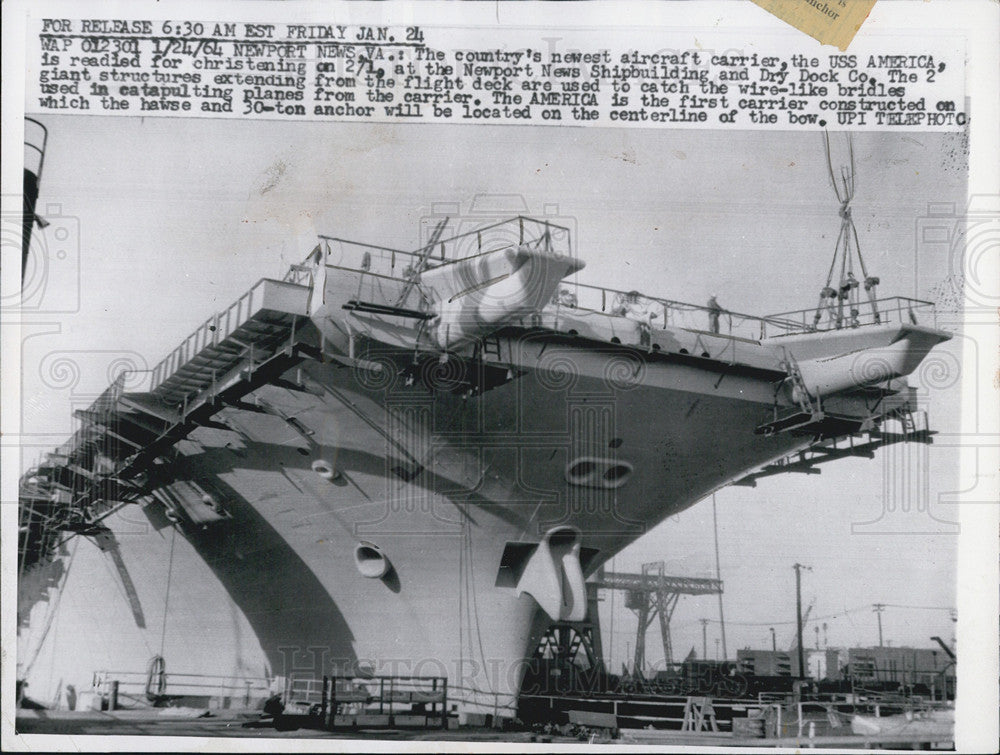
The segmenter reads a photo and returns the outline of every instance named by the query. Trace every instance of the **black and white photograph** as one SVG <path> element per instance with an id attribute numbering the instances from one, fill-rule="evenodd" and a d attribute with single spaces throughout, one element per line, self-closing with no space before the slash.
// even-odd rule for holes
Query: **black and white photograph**
<path id="1" fill-rule="evenodd" d="M 903 27 L 913 2 L 878 3 L 847 47 L 825 44 L 750 3 L 649 3 L 628 23 L 604 3 L 573 3 L 575 20 L 539 4 L 389 4 L 231 3 L 11 8 L 26 39 L 15 100 L 6 68 L 3 154 L 3 701 L 5 749 L 497 750 L 734 748 L 975 750 L 995 745 L 997 722 L 997 256 L 1000 222 L 995 133 L 997 89 L 971 81 L 997 54 L 969 24 L 998 16 L 991 3 L 957 3 L 970 14 L 921 37 L 943 11 L 937 1 Z"/>

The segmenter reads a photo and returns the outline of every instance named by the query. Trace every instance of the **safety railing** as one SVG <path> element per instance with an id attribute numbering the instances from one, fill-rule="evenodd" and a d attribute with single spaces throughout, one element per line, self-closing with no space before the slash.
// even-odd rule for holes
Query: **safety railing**
<path id="1" fill-rule="evenodd" d="M 115 694 L 120 701 L 129 700 L 139 704 L 150 704 L 157 699 L 174 698 L 222 699 L 233 705 L 251 706 L 270 696 L 271 681 L 261 677 L 245 677 L 187 673 L 165 673 L 152 684 L 150 672 L 101 670 L 94 672 L 92 680 L 92 691 L 99 696 L 106 697 Z"/>
<path id="2" fill-rule="evenodd" d="M 767 320 L 777 319 L 795 324 L 789 332 L 812 332 L 854 328 L 869 325 L 905 323 L 936 325 L 936 314 L 933 302 L 897 296 L 857 304 L 853 309 L 847 306 L 839 307 L 835 299 L 829 305 L 785 312 L 767 316 Z"/>
<path id="3" fill-rule="evenodd" d="M 546 221 L 524 216 L 517 216 L 506 220 L 474 229 L 437 242 L 428 258 L 429 268 L 444 263 L 476 256 L 504 249 L 525 246 L 529 248 L 564 256 L 572 255 L 571 231 L 563 226 Z"/>
<path id="4" fill-rule="evenodd" d="M 293 677 L 286 680 L 284 700 L 286 704 L 300 704 L 315 705 L 322 704 L 326 691 L 325 680 L 312 677 Z"/>
<path id="5" fill-rule="evenodd" d="M 318 236 L 326 245 L 326 261 L 329 266 L 380 276 L 405 282 L 411 278 L 418 269 L 431 269 L 440 265 L 504 249 L 525 246 L 559 255 L 572 255 L 572 243 L 569 229 L 550 222 L 521 216 L 513 218 L 440 240 L 414 251 L 408 251 L 325 235 Z"/>
<path id="6" fill-rule="evenodd" d="M 281 281 L 293 284 L 311 286 L 313 281 L 313 268 L 307 265 L 292 265 L 283 277 Z"/>
<path id="7" fill-rule="evenodd" d="M 321 236 L 324 242 L 327 253 L 325 258 L 327 267 L 369 274 L 396 281 L 402 285 L 416 268 L 419 257 L 417 253 L 334 237 Z"/>
<path id="8" fill-rule="evenodd" d="M 560 286 L 552 301 L 554 305 L 572 310 L 602 314 L 611 317 L 619 316 L 645 323 L 655 330 L 675 327 L 704 332 L 721 334 L 753 340 L 759 340 L 775 332 L 788 332 L 794 329 L 801 329 L 797 322 L 779 317 L 761 317 L 724 309 L 720 306 L 698 305 L 641 294 L 637 291 L 625 291 L 606 287 L 566 281 Z"/>
<path id="9" fill-rule="evenodd" d="M 430 676 L 325 676 L 321 678 L 307 677 L 293 678 L 286 681 L 285 700 L 285 714 L 303 714 L 320 719 L 324 727 L 333 728 L 349 726 L 392 726 L 445 727 L 447 723 L 448 682 L 446 677 Z"/>
<path id="10" fill-rule="evenodd" d="M 148 390 L 155 389 L 203 350 L 209 346 L 217 345 L 244 324 L 259 310 L 263 307 L 266 293 L 275 287 L 302 286 L 294 281 L 277 281 L 266 279 L 260 281 L 226 309 L 209 318 L 162 360 L 152 368 Z"/>
<path id="11" fill-rule="evenodd" d="M 248 291 L 225 310 L 209 318 L 153 368 L 150 389 L 154 389 L 206 347 L 210 345 L 215 345 L 248 319 L 254 310 L 254 297 L 262 286 L 263 281 Z"/>
<path id="12" fill-rule="evenodd" d="M 645 295 L 637 291 L 626 291 L 600 286 L 567 281 L 560 286 L 553 299 L 553 305 L 571 310 L 624 317 L 645 323 L 654 330 L 676 327 L 755 340 L 776 336 L 838 329 L 836 315 L 823 308 L 818 324 L 815 317 L 817 309 L 812 308 L 761 316 L 732 311 L 713 304 L 699 305 Z M 889 297 L 865 305 L 849 318 L 841 318 L 839 329 L 859 327 L 867 325 L 911 322 L 934 323 L 934 304 L 930 302 L 902 297 Z"/>

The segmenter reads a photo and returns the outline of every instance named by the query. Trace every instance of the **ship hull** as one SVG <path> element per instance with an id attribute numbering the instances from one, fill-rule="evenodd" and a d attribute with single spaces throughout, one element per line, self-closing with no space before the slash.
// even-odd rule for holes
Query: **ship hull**
<path id="1" fill-rule="evenodd" d="M 382 362 L 383 370 L 308 361 L 236 406 L 221 407 L 212 426 L 197 429 L 181 442 L 164 473 L 172 478 L 160 494 L 126 506 L 104 521 L 111 533 L 103 538 L 75 537 L 60 560 L 70 568 L 45 588 L 49 601 L 35 606 L 21 656 L 33 661 L 24 671 L 32 694 L 49 701 L 68 683 L 84 688 L 97 670 L 142 671 L 153 656 L 162 656 L 168 673 L 202 673 L 227 679 L 319 677 L 325 674 L 363 673 L 447 676 L 454 701 L 510 715 L 528 659 L 547 620 L 529 591 L 503 568 L 514 544 L 536 544 L 553 530 L 578 532 L 584 570 L 589 573 L 659 522 L 740 476 L 811 442 L 809 437 L 757 434 L 754 429 L 773 417 L 777 389 L 768 377 L 672 361 L 634 350 L 528 334 L 508 342 L 507 350 L 535 369 L 509 371 L 486 390 L 469 392 L 446 363 L 412 364 L 413 353 L 383 349 L 363 363 Z M 185 482 L 210 493 L 213 517 L 192 518 Z M 358 548 L 375 547 L 388 567 L 378 577 L 364 576 Z M 44 616 L 53 609 L 59 613 L 54 631 Z"/>

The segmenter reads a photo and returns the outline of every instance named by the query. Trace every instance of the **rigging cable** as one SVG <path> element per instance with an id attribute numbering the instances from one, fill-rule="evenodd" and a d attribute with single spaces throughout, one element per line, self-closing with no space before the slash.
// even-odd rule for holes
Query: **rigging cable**
<path id="1" fill-rule="evenodd" d="M 713 529 L 714 531 L 715 553 L 716 579 L 721 583 L 721 575 L 719 549 L 718 529 L 716 505 L 716 496 L 713 492 L 712 497 Z M 725 621 L 723 609 L 723 595 L 721 587 L 718 593 L 719 619 L 722 649 L 724 659 L 728 657 L 725 628 Z"/>
<path id="2" fill-rule="evenodd" d="M 482 634 L 480 625 L 477 592 L 475 588 L 474 575 L 474 566 L 473 547 L 471 527 L 466 519 L 466 528 L 468 543 L 468 552 L 469 576 L 472 583 L 472 599 L 473 611 L 475 618 L 476 631 L 481 660 L 483 664 L 483 668 L 486 675 L 486 680 L 491 694 L 495 695 L 494 686 L 487 670 L 489 666 L 486 661 L 485 654 L 482 642 Z"/>
<path id="3" fill-rule="evenodd" d="M 166 587 L 164 601 L 163 618 L 161 632 L 159 655 L 163 657 L 168 614 L 168 607 L 171 587 L 172 575 L 172 570 L 174 559 L 174 552 L 176 537 L 176 527 L 171 527 L 171 540 Z"/>
<path id="4" fill-rule="evenodd" d="M 814 326 L 818 326 L 823 313 L 823 302 L 829 299 L 828 310 L 836 328 L 844 326 L 844 305 L 848 303 L 851 327 L 859 325 L 859 314 L 860 284 L 854 273 L 854 259 L 855 253 L 863 277 L 864 288 L 871 306 L 873 320 L 876 324 L 881 322 L 877 304 L 877 286 L 880 281 L 878 277 L 870 275 L 863 257 L 858 232 L 852 216 L 850 204 L 856 193 L 856 163 L 852 138 L 848 135 L 849 166 L 841 167 L 839 181 L 832 165 L 832 156 L 829 131 L 824 131 L 824 143 L 828 172 L 835 194 L 840 206 L 841 227 L 839 231 L 825 285 L 821 291 L 814 319 Z M 831 287 L 833 272 L 840 257 L 840 282 L 837 290 Z"/>

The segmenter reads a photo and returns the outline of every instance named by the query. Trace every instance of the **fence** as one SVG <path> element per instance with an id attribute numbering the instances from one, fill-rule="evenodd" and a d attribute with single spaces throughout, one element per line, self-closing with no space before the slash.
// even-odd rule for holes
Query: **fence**
<path id="1" fill-rule="evenodd" d="M 299 713 L 319 720 L 324 728 L 365 727 L 424 727 L 447 728 L 448 683 L 446 677 L 428 676 L 325 676 L 321 678 L 292 678 L 286 684 L 285 713 Z"/>
<path id="2" fill-rule="evenodd" d="M 270 697 L 271 680 L 261 677 L 246 677 L 200 674 L 157 672 L 152 666 L 148 672 L 137 672 L 102 670 L 94 673 L 92 681 L 92 692 L 110 701 L 116 697 L 121 707 L 143 707 L 173 701 L 184 701 L 190 704 L 215 705 L 219 707 L 237 707 L 250 708 Z"/>

